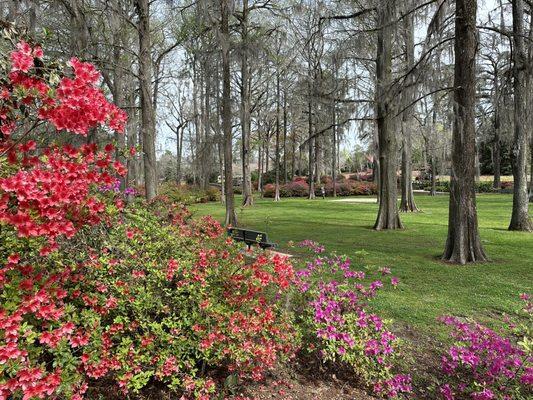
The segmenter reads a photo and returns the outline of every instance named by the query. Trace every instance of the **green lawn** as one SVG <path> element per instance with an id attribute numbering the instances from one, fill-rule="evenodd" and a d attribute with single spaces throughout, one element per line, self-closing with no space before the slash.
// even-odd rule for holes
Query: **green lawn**
<path id="1" fill-rule="evenodd" d="M 373 203 L 352 203 L 328 199 L 324 200 L 286 199 L 276 203 L 269 199 L 257 200 L 255 206 L 245 209 L 239 208 L 237 214 L 241 226 L 266 231 L 271 240 L 280 244 L 281 249 L 287 249 L 287 242 L 311 239 L 324 244 L 328 249 L 349 255 L 363 249 L 369 253 L 365 259 L 367 264 L 377 266 L 390 266 L 394 274 L 402 280 L 397 290 L 383 290 L 376 304 L 382 313 L 400 323 L 421 329 L 428 333 L 441 331 L 435 325 L 435 317 L 445 314 L 472 316 L 489 323 L 502 312 L 511 312 L 519 306 L 518 293 L 531 292 L 533 280 L 533 234 L 506 231 L 509 222 L 512 199 L 510 195 L 485 195 L 478 195 L 478 208 L 481 237 L 491 261 L 487 263 L 463 266 L 447 265 L 438 260 L 443 249 L 447 230 L 448 196 L 431 197 L 424 195 L 417 196 L 416 201 L 422 213 L 401 215 L 406 230 L 376 232 L 371 229 L 377 213 L 377 205 Z M 195 215 L 210 214 L 222 221 L 224 214 L 223 206 L 215 203 L 192 206 Z M 353 200 L 369 199 L 360 197 Z"/>

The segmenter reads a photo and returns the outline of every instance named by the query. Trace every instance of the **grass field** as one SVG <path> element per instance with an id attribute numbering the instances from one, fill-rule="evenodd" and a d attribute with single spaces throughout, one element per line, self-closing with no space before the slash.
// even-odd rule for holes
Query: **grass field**
<path id="1" fill-rule="evenodd" d="M 492 324 L 502 312 L 511 312 L 519 306 L 518 293 L 531 292 L 533 281 L 533 234 L 512 232 L 507 231 L 512 201 L 511 195 L 486 194 L 478 196 L 478 211 L 481 237 L 491 262 L 473 265 L 459 266 L 442 263 L 438 258 L 443 250 L 447 229 L 448 197 L 420 195 L 415 198 L 422 212 L 414 214 L 403 214 L 402 219 L 406 228 L 401 231 L 386 231 L 378 232 L 371 229 L 377 213 L 377 205 L 366 197 L 318 200 L 286 199 L 276 203 L 271 200 L 257 200 L 254 207 L 237 210 L 240 226 L 266 231 L 272 241 L 277 242 L 281 248 L 298 255 L 298 248 L 287 249 L 287 242 L 311 239 L 324 244 L 327 249 L 349 255 L 363 249 L 369 253 L 365 258 L 366 264 L 377 267 L 388 266 L 402 280 L 397 290 L 384 290 L 380 295 L 376 305 L 384 315 L 392 318 L 398 323 L 421 330 L 427 334 L 440 333 L 442 327 L 434 322 L 437 316 L 445 314 L 474 317 L 483 322 Z M 223 206 L 216 202 L 193 206 L 194 215 L 210 214 L 222 221 L 224 214 Z"/>

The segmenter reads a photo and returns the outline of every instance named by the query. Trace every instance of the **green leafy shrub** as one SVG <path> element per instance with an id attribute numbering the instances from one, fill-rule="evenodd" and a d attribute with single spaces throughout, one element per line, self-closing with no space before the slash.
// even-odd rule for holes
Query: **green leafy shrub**
<path id="1" fill-rule="evenodd" d="M 211 187 L 204 190 L 199 188 L 199 187 L 187 185 L 179 185 L 174 182 L 169 181 L 162 184 L 159 189 L 159 196 L 163 196 L 171 202 L 178 203 L 182 203 L 188 205 L 198 203 L 205 203 L 211 201 L 220 201 L 221 193 L 217 188 Z"/>
<path id="2" fill-rule="evenodd" d="M 495 190 L 493 187 L 493 183 L 488 181 L 479 181 L 481 182 L 476 182 L 476 191 L 479 193 L 487 193 L 494 192 Z"/>
<path id="3" fill-rule="evenodd" d="M 475 188 L 476 192 L 481 193 L 492 193 L 499 191 L 493 187 L 493 182 L 489 181 L 480 181 L 475 183 Z M 417 189 L 431 191 L 431 181 L 427 180 L 421 180 L 413 182 L 413 188 Z M 450 192 L 450 181 L 437 180 L 435 190 L 438 192 Z M 501 190 L 512 190 L 513 182 L 501 182 Z"/>
<path id="4" fill-rule="evenodd" d="M 85 392 L 89 379 L 112 379 L 123 392 L 137 392 L 157 381 L 189 398 L 207 399 L 219 390 L 222 381 L 211 376 L 259 380 L 265 372 L 291 357 L 298 345 L 298 337 L 281 295 L 288 289 L 293 276 L 292 266 L 279 255 L 271 259 L 261 256 L 251 263 L 246 262 L 238 247 L 224 237 L 224 229 L 210 217 L 194 221 L 185 207 L 157 199 L 147 208 L 139 201 L 122 211 L 109 202 L 105 222 L 82 228 L 73 238 L 60 240 L 57 250 L 46 257 L 39 255 L 40 240 L 16 238 L 11 229 L 2 226 L 0 260 L 14 268 L 1 274 L 0 359 L 13 350 L 6 336 L 14 312 L 36 295 L 36 318 L 29 314 L 20 321 L 21 337 L 16 348 L 32 360 L 36 374 L 43 374 L 48 365 L 55 365 L 48 376 L 58 382 L 50 391 L 68 398 L 76 392 Z M 0 363 L 0 395 L 6 391 L 7 380 L 21 374 L 16 360 L 8 357 L 7 363 Z M 14 399 L 22 398 L 22 392 L 13 391 Z M 39 286 L 49 287 L 40 294 Z"/>

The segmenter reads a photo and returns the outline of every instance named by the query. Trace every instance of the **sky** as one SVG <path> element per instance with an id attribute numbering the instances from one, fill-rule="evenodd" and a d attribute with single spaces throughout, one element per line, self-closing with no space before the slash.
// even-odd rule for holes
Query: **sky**
<path id="1" fill-rule="evenodd" d="M 168 150 L 175 154 L 175 143 L 168 138 L 172 136 L 172 133 L 162 120 L 158 127 L 157 140 L 157 146 L 156 146 L 158 157 Z M 359 139 L 359 124 L 355 123 L 350 123 L 350 125 L 345 133 L 345 138 L 340 149 L 349 152 L 357 146 L 367 146 L 364 142 Z M 499 0 L 478 0 L 478 23 L 481 24 L 486 23 L 488 20 L 490 10 L 494 10 L 499 5 Z M 415 32 L 415 41 L 419 42 L 423 40 L 428 26 L 419 26 Z M 178 53 L 172 62 L 181 62 L 182 58 Z M 165 110 L 162 106 L 160 120 L 164 119 Z"/>

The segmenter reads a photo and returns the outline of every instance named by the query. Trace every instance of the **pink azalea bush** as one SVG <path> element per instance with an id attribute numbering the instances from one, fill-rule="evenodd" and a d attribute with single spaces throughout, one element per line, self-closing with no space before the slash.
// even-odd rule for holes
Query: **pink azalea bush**
<path id="1" fill-rule="evenodd" d="M 372 195 L 377 193 L 377 186 L 371 182 L 366 182 L 343 179 L 339 179 L 334 185 L 331 179 L 332 178 L 324 177 L 324 187 L 326 196 L 332 196 L 334 186 L 335 184 L 337 195 L 340 196 L 367 195 Z M 309 184 L 303 179 L 298 176 L 295 180 L 286 184 L 280 184 L 280 197 L 307 197 L 309 194 Z M 263 188 L 263 197 L 274 197 L 275 191 L 275 184 L 266 184 Z M 315 187 L 315 195 L 322 196 L 321 187 L 322 186 L 317 184 Z"/>
<path id="2" fill-rule="evenodd" d="M 458 318 L 448 316 L 440 318 L 443 323 L 451 327 L 455 344 L 449 348 L 442 358 L 442 371 L 445 377 L 445 382 L 439 387 L 440 395 L 445 400 L 463 399 L 486 400 L 494 400 L 529 399 L 533 394 L 533 361 L 532 320 L 533 310 L 529 294 L 525 294 L 521 296 L 525 304 L 524 310 L 525 316 L 521 321 L 527 321 L 516 324 L 508 320 L 508 327 L 516 336 L 519 340 L 512 336 L 505 336 L 475 322 L 466 322 Z"/>
<path id="3" fill-rule="evenodd" d="M 301 322 L 304 332 L 304 337 L 314 351 L 318 351 L 324 361 L 339 362 L 346 364 L 378 395 L 388 398 L 395 398 L 411 391 L 411 377 L 394 373 L 399 347 L 399 340 L 387 327 L 387 322 L 371 310 L 369 303 L 383 286 L 383 281 L 378 279 L 365 284 L 367 276 L 364 272 L 353 269 L 351 260 L 346 257 L 318 255 L 302 269 L 296 272 L 297 279 L 296 284 L 303 299 L 304 306 L 301 311 Z M 313 241 L 305 241 L 299 245 L 311 248 L 315 254 L 322 254 L 325 249 Z M 328 276 L 335 276 L 331 279 L 323 279 Z"/>

